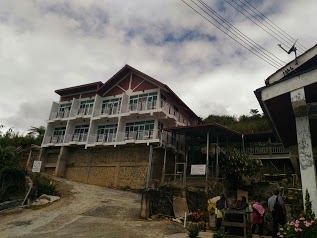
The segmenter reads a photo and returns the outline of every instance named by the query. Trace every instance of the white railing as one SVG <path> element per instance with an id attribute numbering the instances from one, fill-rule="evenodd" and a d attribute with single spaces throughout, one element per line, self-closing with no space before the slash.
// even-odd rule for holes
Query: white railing
<path id="1" fill-rule="evenodd" d="M 87 108 L 80 108 L 77 110 L 75 110 L 73 111 L 71 116 L 73 117 L 76 116 L 80 116 L 91 115 L 92 113 L 93 108 L 91 107 Z"/>
<path id="2" fill-rule="evenodd" d="M 72 134 L 67 134 L 65 137 L 64 143 L 75 142 L 86 142 L 87 140 L 87 138 L 88 134 L 86 133 L 76 133 Z"/>
<path id="3" fill-rule="evenodd" d="M 245 150 L 246 152 L 257 155 L 264 154 L 285 154 L 289 153 L 289 151 L 286 147 L 285 149 L 282 144 L 278 143 L 268 143 L 268 144 L 260 146 L 254 146 L 246 147 Z"/>
<path id="4" fill-rule="evenodd" d="M 64 135 L 61 135 L 57 136 L 46 136 L 43 141 L 43 144 L 50 144 L 50 143 L 54 144 L 63 143 L 64 139 Z"/>
<path id="5" fill-rule="evenodd" d="M 154 101 L 144 101 L 136 103 L 130 103 L 129 106 L 129 111 L 141 111 L 152 110 L 157 108 L 156 103 L 157 105 L 157 100 L 152 100 Z"/>
<path id="6" fill-rule="evenodd" d="M 63 118 L 68 118 L 70 114 L 70 110 L 67 110 L 63 111 L 59 111 L 57 112 L 55 111 L 50 114 L 50 119 Z"/>
<path id="7" fill-rule="evenodd" d="M 120 112 L 120 106 L 116 107 L 106 107 L 101 109 L 101 113 L 99 114 L 104 115 L 108 115 L 119 114 Z"/>
<path id="8" fill-rule="evenodd" d="M 152 139 L 154 138 L 153 131 L 154 130 L 144 130 L 142 131 L 137 131 L 125 132 L 124 140 L 147 140 Z"/>
<path id="9" fill-rule="evenodd" d="M 90 135 L 88 139 L 88 144 L 93 144 L 98 143 L 96 144 L 111 143 L 116 142 L 116 133 L 108 133 L 106 134 L 98 134 Z"/>

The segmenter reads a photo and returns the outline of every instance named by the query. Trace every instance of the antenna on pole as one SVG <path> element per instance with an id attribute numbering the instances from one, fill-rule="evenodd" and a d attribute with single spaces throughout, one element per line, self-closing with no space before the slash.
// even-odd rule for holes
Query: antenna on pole
<path id="1" fill-rule="evenodd" d="M 295 54 L 295 64 L 298 65 L 297 57 L 297 53 L 296 50 L 297 52 L 297 47 L 296 49 L 295 45 L 298 40 L 299 39 L 297 39 L 290 49 L 287 51 L 287 50 L 283 48 L 281 44 L 279 44 L 277 45 L 287 53 L 290 54 L 292 52 L 294 52 Z"/>

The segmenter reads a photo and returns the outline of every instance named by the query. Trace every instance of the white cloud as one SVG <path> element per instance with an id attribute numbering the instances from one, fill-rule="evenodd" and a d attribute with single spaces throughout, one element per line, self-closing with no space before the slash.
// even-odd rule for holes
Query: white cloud
<path id="1" fill-rule="evenodd" d="M 109 1 L 88 0 L 82 1 L 13 1 L 0 1 L 0 123 L 23 131 L 32 126 L 44 125 L 53 100 L 57 100 L 58 96 L 53 91 L 57 89 L 98 81 L 104 82 L 119 70 L 124 64 L 128 64 L 168 85 L 195 112 L 202 117 L 207 117 L 210 113 L 236 115 L 247 114 L 251 108 L 260 108 L 253 93 L 254 89 L 264 86 L 264 79 L 277 70 L 249 52 L 187 7 L 182 1 L 161 0 Z M 295 38 L 300 36 L 300 40 L 308 49 L 316 43 L 314 29 L 317 6 L 313 0 L 297 1 L 291 0 L 278 2 L 266 1 L 253 2 L 261 11 Z M 286 62 L 293 59 L 293 55 L 287 55 L 277 47 L 278 42 L 223 1 L 207 1 L 224 17 L 259 44 Z"/>

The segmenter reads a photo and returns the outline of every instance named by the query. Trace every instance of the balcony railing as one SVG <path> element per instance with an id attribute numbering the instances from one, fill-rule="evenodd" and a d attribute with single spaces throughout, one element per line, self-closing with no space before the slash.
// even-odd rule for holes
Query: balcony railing
<path id="1" fill-rule="evenodd" d="M 288 154 L 289 152 L 290 151 L 286 148 L 284 148 L 282 144 L 278 143 L 269 143 L 259 146 L 254 146 L 246 147 L 245 150 L 247 152 L 256 155 L 273 154 Z"/>
<path id="2" fill-rule="evenodd" d="M 66 110 L 64 111 L 52 112 L 50 115 L 50 119 L 64 118 L 68 118 L 70 114 L 70 110 Z"/>
<path id="3" fill-rule="evenodd" d="M 116 133 L 109 133 L 107 134 L 96 134 L 89 136 L 88 142 L 89 144 L 100 143 L 111 143 L 116 141 Z"/>
<path id="4" fill-rule="evenodd" d="M 110 107 L 102 108 L 101 111 L 101 115 L 108 115 L 119 114 L 120 112 L 120 106 L 116 107 Z"/>
<path id="5" fill-rule="evenodd" d="M 57 136 L 46 136 L 43 141 L 43 144 L 50 144 L 50 143 L 54 144 L 63 143 L 64 139 L 64 135 L 61 135 Z"/>
<path id="6" fill-rule="evenodd" d="M 147 140 L 152 139 L 154 138 L 153 134 L 153 130 L 144 130 L 142 131 L 135 131 L 125 132 L 124 140 Z"/>
<path id="7" fill-rule="evenodd" d="M 93 108 L 91 107 L 87 108 L 80 108 L 77 110 L 72 111 L 71 117 L 82 116 L 91 115 L 92 113 Z"/>
<path id="8" fill-rule="evenodd" d="M 87 140 L 87 138 L 88 134 L 86 133 L 76 133 L 72 134 L 67 134 L 65 137 L 64 143 L 75 142 L 86 142 Z"/>
<path id="9" fill-rule="evenodd" d="M 130 112 L 137 111 L 141 111 L 152 110 L 158 107 L 155 105 L 157 104 L 157 100 L 152 100 L 154 101 L 144 101 L 136 103 L 130 103 L 129 106 L 129 110 Z"/>

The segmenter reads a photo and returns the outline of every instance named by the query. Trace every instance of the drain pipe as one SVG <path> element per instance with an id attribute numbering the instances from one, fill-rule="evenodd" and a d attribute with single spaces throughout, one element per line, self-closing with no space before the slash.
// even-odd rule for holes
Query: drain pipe
<path id="1" fill-rule="evenodd" d="M 26 176 L 26 180 L 28 180 L 28 182 L 29 188 L 25 197 L 22 203 L 22 207 L 23 206 L 27 199 L 29 195 L 31 190 L 33 187 L 33 183 L 29 176 Z"/>

